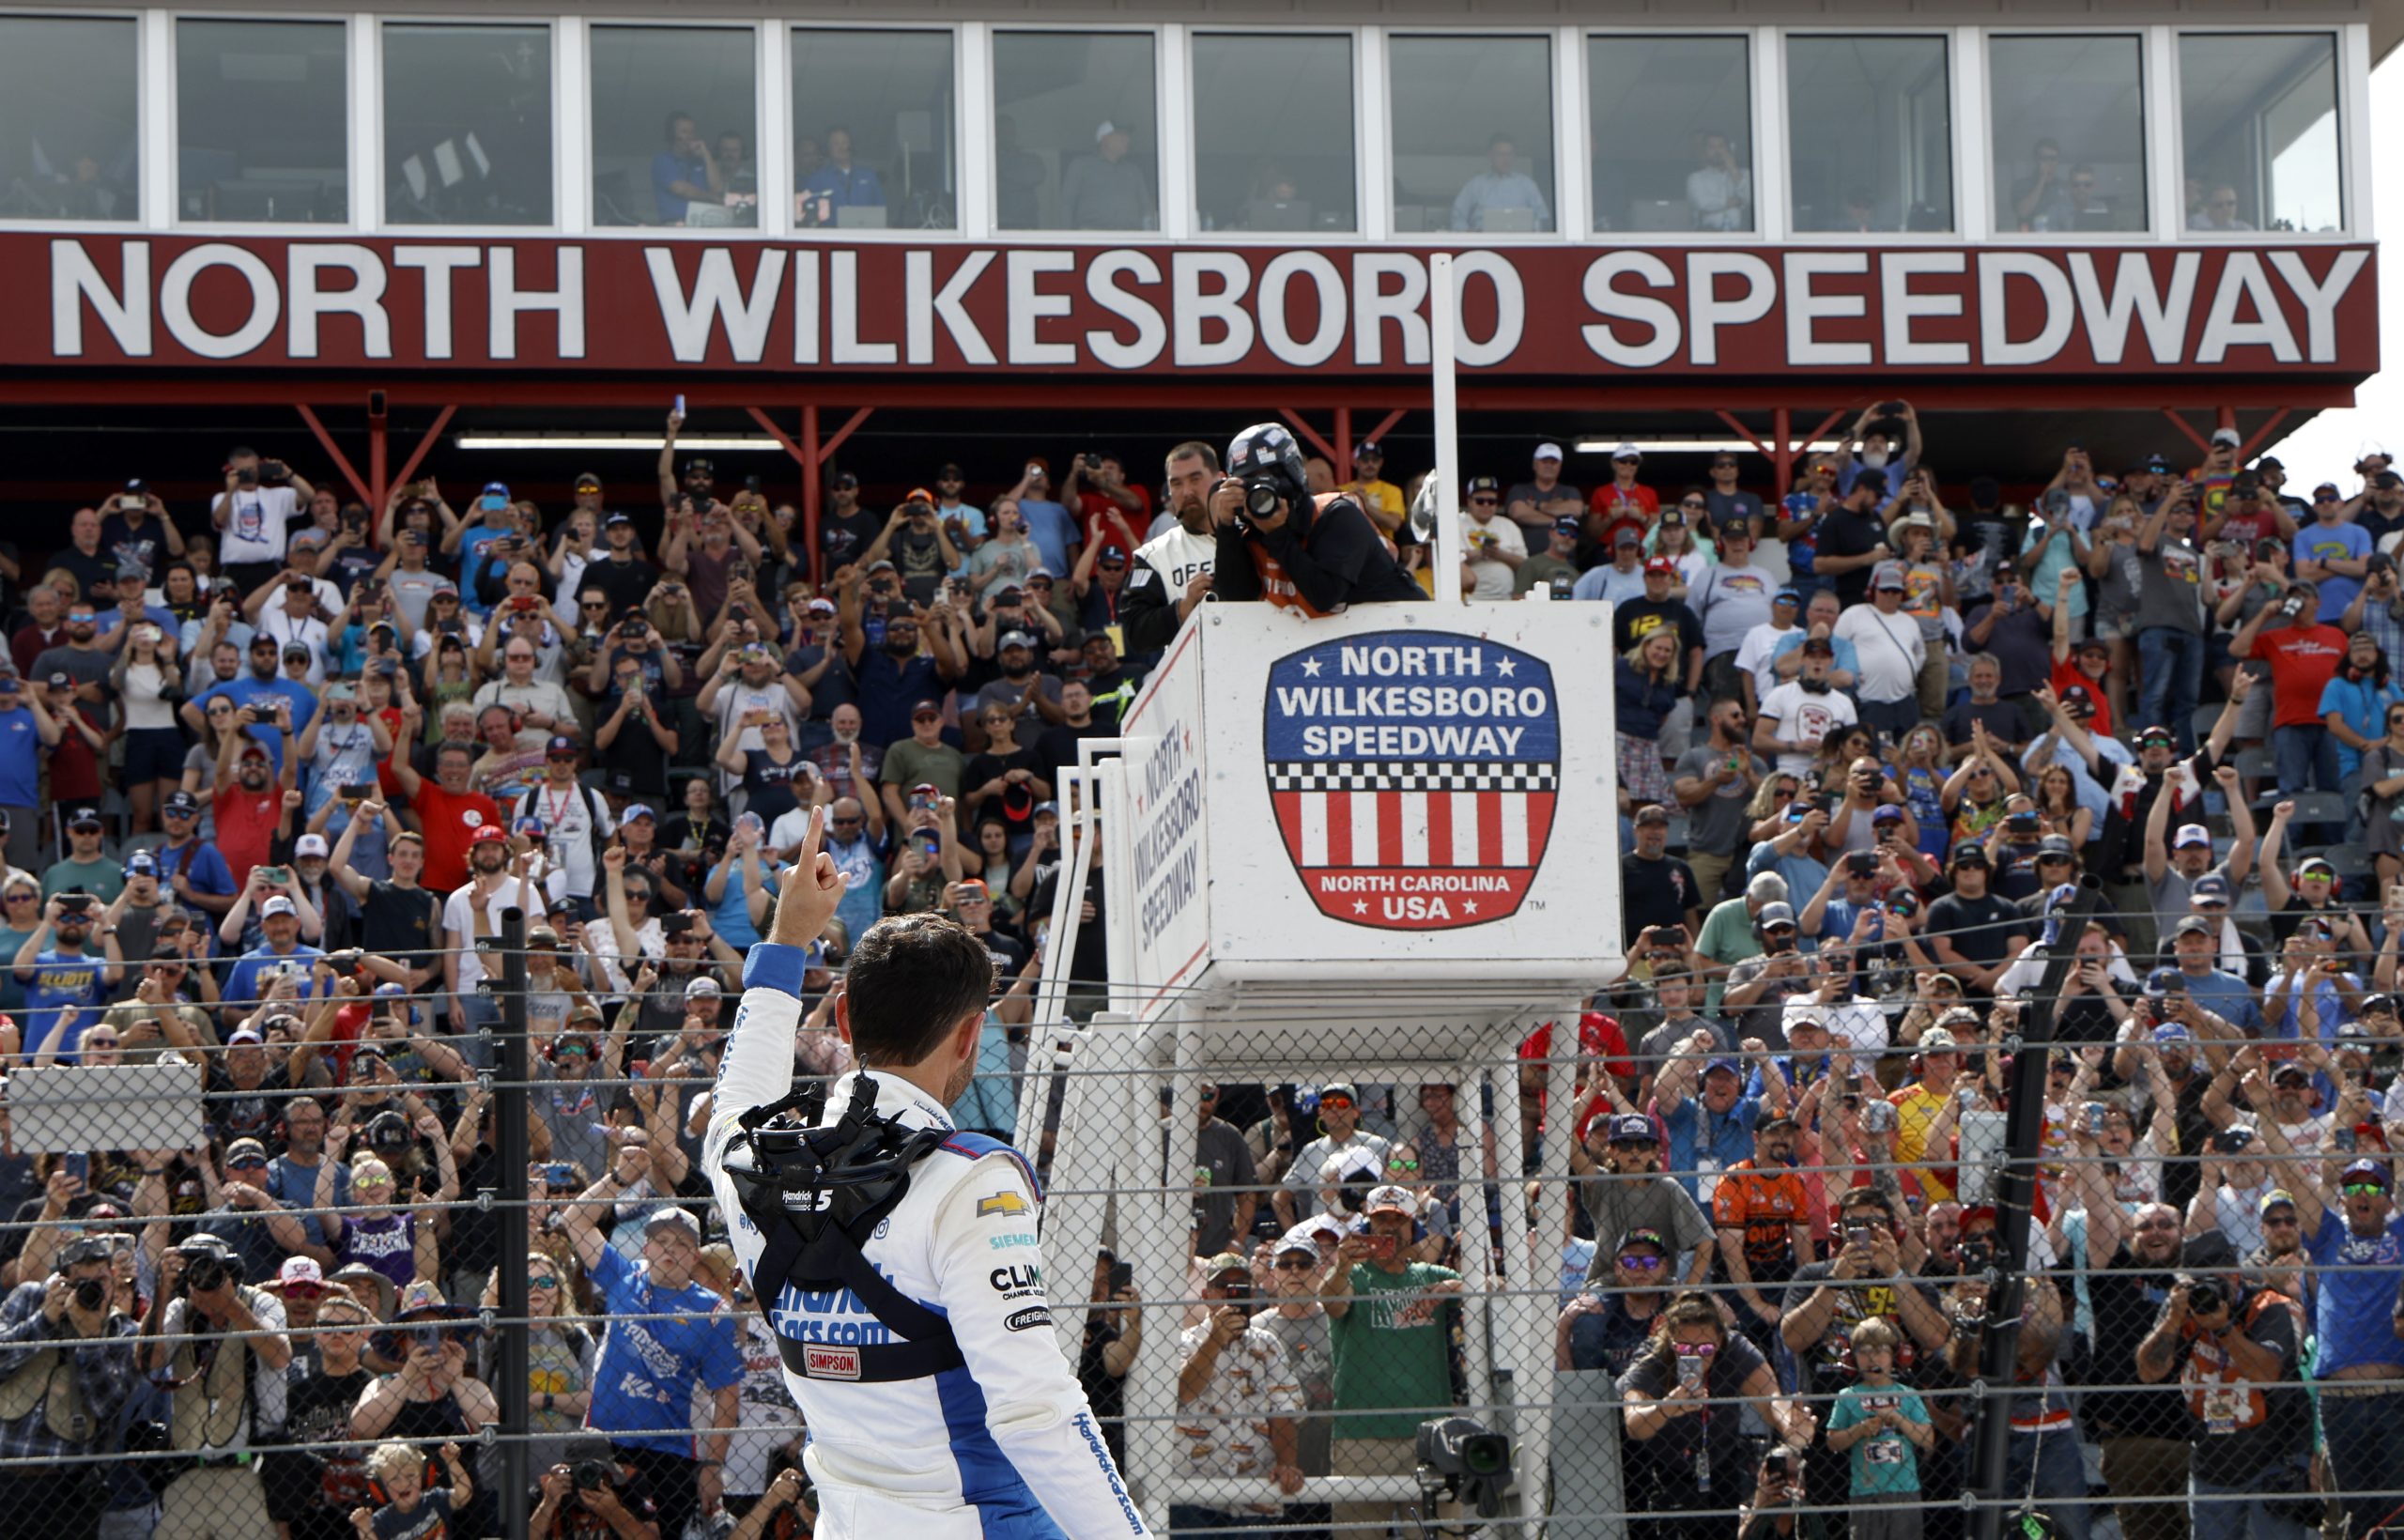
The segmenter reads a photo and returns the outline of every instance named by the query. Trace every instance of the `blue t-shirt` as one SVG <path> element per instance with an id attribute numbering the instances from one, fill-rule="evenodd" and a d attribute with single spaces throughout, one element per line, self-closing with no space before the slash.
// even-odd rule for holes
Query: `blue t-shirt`
<path id="1" fill-rule="evenodd" d="M 716 1294 L 696 1283 L 676 1290 L 650 1284 L 641 1269 L 607 1246 L 592 1274 L 611 1316 L 595 1373 L 586 1427 L 609 1435 L 613 1442 L 694 1458 L 693 1409 L 696 1384 L 716 1391 L 739 1382 L 745 1368 L 730 1322 L 717 1314 L 723 1303 Z"/>
<path id="2" fill-rule="evenodd" d="M 22 704 L 11 710 L 0 713 L 0 806 L 33 808 L 39 807 L 39 778 L 43 752 L 38 725 L 31 709 Z"/>
<path id="3" fill-rule="evenodd" d="M 1701 1201 L 1698 1158 L 1714 1163 L 1707 1168 L 1712 1172 L 1723 1171 L 1752 1155 L 1752 1128 L 1760 1115 L 1761 1101 L 1751 1097 L 1740 1098 L 1725 1116 L 1711 1114 L 1703 1107 L 1699 1095 L 1689 1094 L 1661 1118 L 1670 1141 L 1669 1168 L 1690 1195 Z"/>
<path id="4" fill-rule="evenodd" d="M 712 929 L 738 951 L 747 951 L 763 940 L 750 916 L 747 905 L 747 875 L 743 862 L 737 861 L 729 869 L 721 899 L 711 907 L 710 921 Z M 774 891 L 784 866 L 780 863 L 763 860 L 769 890 Z"/>
<path id="5" fill-rule="evenodd" d="M 1804 532 L 1786 542 L 1790 571 L 1797 578 L 1815 576 L 1816 549 L 1819 527 L 1816 522 Z M 1816 493 L 1795 492 L 1782 500 L 1781 508 L 1785 518 L 1790 521 L 1803 518 L 1817 509 L 1820 500 Z"/>
<path id="6" fill-rule="evenodd" d="M 1857 681 L 1861 675 L 1857 646 L 1849 639 L 1833 636 L 1829 638 L 1832 650 L 1831 667 L 1852 673 Z M 1799 627 L 1780 638 L 1774 647 L 1768 661 L 1773 665 L 1788 653 L 1798 649 L 1809 637 L 1806 629 Z"/>
<path id="7" fill-rule="evenodd" d="M 266 1187 L 285 1208 L 292 1209 L 312 1245 L 327 1245 L 322 1218 L 309 1210 L 316 1205 L 315 1187 L 319 1166 L 298 1163 L 288 1155 L 279 1155 L 269 1163 Z M 335 1160 L 333 1202 L 338 1207 L 352 1203 L 350 1175 L 348 1164 Z M 320 1162 L 332 1159 L 321 1153 Z"/>
<path id="8" fill-rule="evenodd" d="M 2353 522 L 2324 525 L 2317 521 L 2304 524 L 2293 538 L 2290 555 L 2297 561 L 2352 560 L 2369 556 L 2374 547 L 2369 531 Z M 2318 580 L 2320 616 L 2331 618 L 2343 614 L 2362 587 L 2361 578 L 2333 574 Z"/>
<path id="9" fill-rule="evenodd" d="M 209 701 L 221 698 L 231 700 L 239 708 L 265 698 L 280 697 L 290 701 L 290 725 L 296 741 L 317 710 L 317 699 L 300 683 L 281 678 L 262 682 L 247 672 L 238 678 L 213 686 L 193 699 L 204 716 Z M 245 730 L 269 749 L 271 762 L 280 775 L 282 767 L 282 740 L 274 726 L 261 721 Z"/>
<path id="10" fill-rule="evenodd" d="M 493 527 L 481 522 L 482 517 L 495 516 L 488 512 L 480 515 L 480 521 L 463 531 L 459 547 L 461 577 L 458 585 L 463 605 L 481 614 L 491 608 L 477 597 L 477 584 L 486 561 L 485 551 L 495 541 L 516 532 L 514 527 Z M 505 512 L 498 516 L 508 516 Z"/>
<path id="11" fill-rule="evenodd" d="M 670 190 L 679 180 L 694 187 L 706 187 L 708 180 L 706 163 L 697 155 L 689 161 L 682 160 L 670 149 L 656 154 L 652 163 L 651 177 L 657 217 L 665 223 L 683 223 L 686 217 L 690 203 Z"/>
<path id="12" fill-rule="evenodd" d="M 2377 1235 L 2366 1238 L 2353 1235 L 2334 1201 L 2324 1211 L 2319 1228 L 2307 1240 L 2306 1250 L 2319 1270 L 2316 1307 L 2317 1356 L 2314 1367 L 2315 1378 L 2326 1380 L 2337 1371 L 2358 1365 L 2404 1363 L 2404 1342 L 2396 1338 L 2392 1322 L 2404 1266 L 2404 1215 L 2394 1216 Z"/>
<path id="13" fill-rule="evenodd" d="M 2183 987 L 2197 1003 L 2245 1032 L 2248 1037 L 2261 1037 L 2266 1027 L 2252 991 L 2242 979 L 2213 969 L 2199 977 L 2182 975 Z"/>
<path id="14" fill-rule="evenodd" d="M 2359 735 L 2374 743 L 2384 737 L 2384 713 L 2388 707 L 2404 699 L 2404 688 L 2393 682 L 2381 687 L 2369 679 L 2347 680 L 2342 670 L 2328 682 L 2317 708 L 2323 720 L 2334 711 Z M 2341 778 L 2350 779 L 2361 763 L 2361 752 L 2340 740 L 2335 742 Z"/>
<path id="15" fill-rule="evenodd" d="M 146 605 L 143 613 L 144 620 L 159 627 L 162 637 L 180 637 L 181 624 L 172 612 L 159 606 Z M 121 610 L 111 606 L 97 611 L 95 618 L 96 637 L 107 637 L 124 624 L 125 618 Z"/>
<path id="16" fill-rule="evenodd" d="M 242 954 L 233 964 L 222 995 L 226 1002 L 254 1002 L 264 997 L 266 988 L 261 974 L 272 966 L 290 965 L 300 982 L 295 999 L 310 999 L 316 984 L 310 971 L 313 961 L 324 954 L 319 949 L 297 943 L 289 954 L 277 954 L 264 947 Z"/>
<path id="17" fill-rule="evenodd" d="M 1917 1447 L 1900 1432 L 1888 1429 L 1871 1436 L 1853 1445 L 1849 1453 L 1852 1496 L 1918 1493 Z M 1873 1411 L 1892 1408 L 1913 1422 L 1928 1422 L 1928 1414 L 1915 1390 L 1901 1384 L 1873 1387 L 1856 1383 L 1840 1390 L 1826 1427 L 1830 1433 L 1871 1421 Z"/>
<path id="18" fill-rule="evenodd" d="M 212 896 L 234 896 L 239 890 L 223 855 L 213 843 L 194 839 L 179 847 L 160 846 L 154 848 L 162 888 L 172 893 L 172 878 L 180 870 L 193 889 Z"/>
<path id="19" fill-rule="evenodd" d="M 1030 540 L 1038 547 L 1045 570 L 1057 578 L 1066 578 L 1073 568 L 1071 547 L 1082 541 L 1082 530 L 1064 505 L 1056 501 L 1030 499 L 1020 501 L 1019 508 Z"/>
<path id="20" fill-rule="evenodd" d="M 53 948 L 37 954 L 35 978 L 23 984 L 27 1017 L 21 1051 L 30 1059 L 56 1034 L 63 1034 L 59 1061 L 73 1062 L 82 1031 L 99 1015 L 107 994 L 100 979 L 106 958 L 96 954 L 70 955 Z"/>

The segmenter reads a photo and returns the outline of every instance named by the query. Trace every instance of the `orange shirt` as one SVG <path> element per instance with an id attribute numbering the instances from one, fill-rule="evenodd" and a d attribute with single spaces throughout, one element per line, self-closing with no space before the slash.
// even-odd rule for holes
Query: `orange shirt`
<path id="1" fill-rule="evenodd" d="M 1742 1230 L 1746 1258 L 1753 1277 L 1763 1277 L 1765 1270 L 1790 1269 L 1803 1259 L 1794 1255 L 1792 1227 L 1809 1223 L 1808 1199 L 1801 1177 L 1786 1167 L 1764 1169 L 1749 1159 L 1730 1168 L 1717 1185 L 1713 1199 L 1714 1223 L 1718 1228 Z"/>

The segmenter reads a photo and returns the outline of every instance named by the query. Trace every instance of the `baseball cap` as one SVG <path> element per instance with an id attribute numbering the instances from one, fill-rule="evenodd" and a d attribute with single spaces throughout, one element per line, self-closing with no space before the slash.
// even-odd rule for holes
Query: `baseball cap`
<path id="1" fill-rule="evenodd" d="M 1884 470 L 1864 468 L 1857 471 L 1849 485 L 1849 490 L 1858 490 L 1865 486 L 1871 487 L 1883 493 L 1889 487 Z"/>
<path id="2" fill-rule="evenodd" d="M 603 484 L 597 473 L 589 471 L 577 474 L 574 483 L 574 489 L 578 492 L 600 489 Z"/>
<path id="3" fill-rule="evenodd" d="M 2181 824 L 2176 831 L 2172 842 L 2174 848 L 2186 848 L 2198 845 L 2208 847 L 2211 844 L 2211 839 L 2207 827 L 2198 824 Z"/>
<path id="4" fill-rule="evenodd" d="M 693 978 L 686 983 L 684 993 L 687 1000 L 705 997 L 718 997 L 724 993 L 717 978 L 703 975 Z"/>
<path id="5" fill-rule="evenodd" d="M 1884 823 L 1902 823 L 1904 817 L 1903 809 L 1895 805 L 1880 805 L 1873 809 L 1872 820 L 1873 825 Z"/>
<path id="6" fill-rule="evenodd" d="M 1779 925 L 1793 926 L 1796 924 L 1795 913 L 1791 905 L 1782 901 L 1775 901 L 1764 905 L 1755 921 L 1758 928 L 1766 929 Z"/>
<path id="7" fill-rule="evenodd" d="M 275 1281 L 262 1286 L 278 1291 L 287 1290 L 298 1286 L 318 1291 L 326 1286 L 321 1265 L 312 1257 L 295 1255 L 285 1258 Z M 234 1152 L 230 1146 L 226 1154 L 229 1162 Z M 255 1144 L 255 1141 L 237 1141 L 240 1143 Z"/>
<path id="8" fill-rule="evenodd" d="M 2271 1078 L 2274 1084 L 2292 1078 L 2297 1081 L 2308 1083 L 2312 1072 L 2300 1061 L 2290 1059 L 2279 1062 L 2273 1070 Z"/>
<path id="9" fill-rule="evenodd" d="M 2300 878 L 2308 875 L 2318 875 L 2334 879 L 2336 873 L 2333 864 L 2324 857 L 2313 855 L 2301 860 L 2295 868 L 2294 875 Z"/>
<path id="10" fill-rule="evenodd" d="M 1558 443 L 1543 442 L 1536 446 L 1533 457 L 1535 461 L 1549 459 L 1558 461 L 1564 458 L 1562 448 Z"/>
<path id="11" fill-rule="evenodd" d="M 2213 1228 L 2185 1239 L 2181 1251 L 2181 1266 L 2182 1270 L 2194 1271 L 2220 1271 L 2233 1270 L 2239 1261 L 2234 1244 L 2221 1232 Z"/>
<path id="12" fill-rule="evenodd" d="M 2293 1209 L 2298 1206 L 2292 1194 L 2283 1189 L 2274 1189 L 2264 1194 L 2258 1203 L 2258 1215 L 2266 1216 L 2275 1208 L 2284 1206 Z"/>
<path id="13" fill-rule="evenodd" d="M 559 931 L 549 926 L 537 926 L 530 929 L 527 933 L 527 943 L 529 947 L 547 947 L 556 948 L 562 944 Z"/>
<path id="14" fill-rule="evenodd" d="M 1623 1235 L 1619 1243 L 1619 1249 L 1623 1250 L 1631 1245 L 1643 1245 L 1651 1247 L 1659 1255 L 1665 1257 L 1673 1255 L 1672 1249 L 1663 1235 L 1659 1231 L 1649 1228 L 1632 1228 Z"/>
<path id="15" fill-rule="evenodd" d="M 1582 520 L 1578 516 L 1573 515 L 1557 517 L 1552 526 L 1555 532 L 1578 535 L 1582 531 Z"/>
<path id="16" fill-rule="evenodd" d="M 2141 469 L 2153 473 L 2166 473 L 2173 469 L 2172 463 L 2167 455 L 2160 452 L 2155 452 L 2148 456 Z"/>
<path id="17" fill-rule="evenodd" d="M 179 790 L 169 794 L 162 805 L 164 811 L 180 814 L 197 814 L 200 806 L 197 797 L 188 792 Z"/>
<path id="18" fill-rule="evenodd" d="M 1383 1211 L 1395 1211 L 1414 1217 L 1418 1211 L 1418 1206 L 1407 1189 L 1401 1186 L 1389 1184 L 1373 1188 L 1368 1194 L 1364 1209 L 1364 1214 L 1373 1214 Z"/>
<path id="19" fill-rule="evenodd" d="M 628 515 L 622 511 L 614 511 L 609 513 L 604 521 L 604 528 L 621 525 L 631 527 L 634 522 Z"/>
<path id="20" fill-rule="evenodd" d="M 1774 604 L 1782 603 L 1799 605 L 1803 603 L 1802 595 L 1798 590 L 1793 587 L 1780 588 L 1772 596 Z"/>
<path id="21" fill-rule="evenodd" d="M 1318 1092 L 1318 1100 L 1323 1101 L 1331 1098 L 1341 1098 L 1358 1106 L 1360 1099 L 1356 1087 L 1352 1083 L 1341 1081 L 1330 1081 L 1321 1086 Z"/>
<path id="22" fill-rule="evenodd" d="M 324 836 L 317 833 L 307 833 L 299 837 L 294 843 L 293 854 L 296 858 L 316 856 L 321 857 L 330 856 L 330 846 Z"/>
<path id="23" fill-rule="evenodd" d="M 294 660 L 308 661 L 313 660 L 316 654 L 313 648 L 305 643 L 296 641 L 287 644 L 282 650 L 282 656 L 288 661 Z"/>
<path id="24" fill-rule="evenodd" d="M 1610 1144 L 1628 1143 L 1659 1144 L 1659 1135 L 1652 1120 L 1642 1114 L 1619 1114 L 1609 1120 L 1607 1138 Z"/>
<path id="25" fill-rule="evenodd" d="M 2202 916 L 2191 914 L 2181 918 L 2173 928 L 2174 936 L 2196 934 L 2211 935 L 2214 928 L 2212 922 Z"/>
<path id="26" fill-rule="evenodd" d="M 1969 866 L 1986 867 L 1991 865 L 1984 846 L 1975 842 L 1965 842 L 1956 846 L 1951 854 L 1950 864 L 1955 867 Z"/>
<path id="27" fill-rule="evenodd" d="M 470 844 L 506 841 L 507 832 L 501 824 L 488 823 L 480 824 L 470 835 Z"/>
<path id="28" fill-rule="evenodd" d="M 688 1209 L 670 1204 L 655 1209 L 646 1218 L 643 1227 L 646 1234 L 662 1226 L 673 1226 L 683 1229 L 698 1242 L 701 1238 L 701 1227 L 699 1222 Z"/>
<path id="29" fill-rule="evenodd" d="M 254 1156 L 264 1160 L 268 1152 L 261 1141 L 254 1137 L 241 1137 L 229 1142 L 224 1150 L 224 1158 L 228 1164 L 244 1156 Z"/>
<path id="30" fill-rule="evenodd" d="M 2191 900 L 2196 903 L 2215 902 L 2226 905 L 2232 901 L 2230 886 L 2225 877 L 2214 874 L 2206 874 L 2194 882 L 2191 887 Z"/>
<path id="31" fill-rule="evenodd" d="M 1633 815 L 1633 823 L 1638 825 L 1665 825 L 1670 822 L 1666 808 L 1657 803 L 1649 803 L 1637 809 Z"/>
<path id="32" fill-rule="evenodd" d="M 1920 1053 L 1925 1054 L 1956 1051 L 1959 1042 L 1950 1031 L 1941 1026 L 1931 1028 L 1922 1034 L 1919 1045 Z"/>
<path id="33" fill-rule="evenodd" d="M 229 1035 L 226 1040 L 229 1046 L 247 1043 L 255 1045 L 264 1041 L 259 1032 L 253 1028 L 245 1026 L 238 1028 Z"/>
<path id="34" fill-rule="evenodd" d="M 480 495 L 488 497 L 497 496 L 505 500 L 511 495 L 507 485 L 498 482 L 485 484 Z"/>
<path id="35" fill-rule="evenodd" d="M 1641 460 L 1642 454 L 1633 442 L 1622 441 L 1611 451 L 1611 458 L 1615 460 L 1626 459 Z"/>
<path id="36" fill-rule="evenodd" d="M 1709 1059 L 1705 1064 L 1704 1074 L 1724 1071 L 1741 1077 L 1743 1072 L 1740 1061 L 1733 1057 L 1721 1056 Z"/>
<path id="37" fill-rule="evenodd" d="M 1470 478 L 1465 486 L 1465 496 L 1474 496 L 1481 493 L 1493 493 L 1499 496 L 1502 490 L 1501 485 L 1496 477 L 1482 475 Z"/>
<path id="38" fill-rule="evenodd" d="M 1363 439 L 1353 450 L 1354 457 L 1370 456 L 1381 459 L 1385 456 L 1381 444 L 1374 439 Z"/>
<path id="39" fill-rule="evenodd" d="M 1613 531 L 1613 546 L 1640 546 L 1642 538 L 1634 528 L 1622 526 Z"/>
<path id="40" fill-rule="evenodd" d="M 1800 644 L 1800 651 L 1806 655 L 1820 655 L 1834 656 L 1833 641 L 1827 637 L 1812 636 L 1805 639 Z"/>
<path id="41" fill-rule="evenodd" d="M 1871 587 L 1873 591 L 1902 591 L 1906 587 L 1904 570 L 1899 562 L 1879 562 L 1873 572 Z"/>
<path id="42" fill-rule="evenodd" d="M 2042 837 L 2037 847 L 2040 860 L 2050 857 L 2074 858 L 2075 853 L 2072 842 L 2067 836 L 2054 834 Z"/>
<path id="43" fill-rule="evenodd" d="M 547 740 L 546 749 L 547 757 L 575 757 L 579 750 L 576 739 L 563 735 L 554 735 Z"/>
<path id="44" fill-rule="evenodd" d="M 2392 1176 L 2385 1163 L 2368 1158 L 2350 1163 L 2341 1174 L 2341 1183 L 2361 1180 L 2375 1181 L 2383 1188 L 2392 1186 Z"/>
<path id="45" fill-rule="evenodd" d="M 93 808 L 85 807 L 74 809 L 69 819 L 68 827 L 71 829 L 82 828 L 100 828 L 103 821 Z"/>
<path id="46" fill-rule="evenodd" d="M 912 718 L 932 715 L 939 716 L 942 709 L 939 702 L 932 699 L 921 699 L 914 703 L 911 709 Z"/>
<path id="47" fill-rule="evenodd" d="M 1203 1265 L 1202 1275 L 1206 1282 L 1214 1282 L 1231 1272 L 1250 1277 L 1250 1265 L 1242 1255 L 1233 1252 L 1223 1252 L 1209 1258 Z"/>
<path id="48" fill-rule="evenodd" d="M 1303 1254 L 1316 1258 L 1320 1255 L 1319 1248 L 1308 1234 L 1299 1228 L 1286 1232 L 1274 1241 L 1273 1255 L 1281 1255 L 1292 1253 Z"/>
<path id="49" fill-rule="evenodd" d="M 278 895 L 269 899 L 261 909 L 261 918 L 282 916 L 297 917 L 297 908 L 287 896 Z"/>
<path id="50" fill-rule="evenodd" d="M 1657 556 L 1645 561 L 1642 571 L 1648 576 L 1657 575 L 1673 578 L 1677 576 L 1679 570 L 1675 562 L 1669 558 Z M 1633 537 L 1634 531 L 1621 531 Z"/>
<path id="51" fill-rule="evenodd" d="M 157 865 L 155 857 L 148 849 L 137 848 L 127 857 L 124 868 L 125 874 L 129 877 L 139 876 L 156 876 Z"/>
<path id="52" fill-rule="evenodd" d="M 1032 649 L 1035 645 L 1035 639 L 1025 630 L 1012 630 L 1002 635 L 997 640 L 997 648 L 1003 650 L 1014 647 Z"/>
<path id="53" fill-rule="evenodd" d="M 2091 716 L 2096 706 L 2092 693 L 2086 685 L 2073 684 L 2062 691 L 2059 698 L 2060 702 L 2066 710 L 2076 710 Z"/>
<path id="54" fill-rule="evenodd" d="M 2242 443 L 2242 437 L 2234 427 L 2222 427 L 2214 430 L 2210 440 L 2213 445 L 2225 445 L 2233 447 Z"/>
<path id="55" fill-rule="evenodd" d="M 621 824 L 630 823 L 639 819 L 656 821 L 656 814 L 647 804 L 629 804 L 621 814 Z"/>
<path id="56" fill-rule="evenodd" d="M 2109 642 L 2098 637 L 2088 637 L 2075 643 L 2073 651 L 2077 653 L 2097 652 L 2108 654 L 2110 650 Z"/>

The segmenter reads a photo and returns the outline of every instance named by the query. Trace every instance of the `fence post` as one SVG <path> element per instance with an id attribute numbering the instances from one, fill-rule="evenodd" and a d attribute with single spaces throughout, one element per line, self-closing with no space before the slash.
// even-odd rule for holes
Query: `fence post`
<path id="1" fill-rule="evenodd" d="M 501 928 L 503 1030 L 497 1055 L 496 1132 L 499 1150 L 501 1243 L 499 1257 L 499 1383 L 495 1386 L 501 1415 L 503 1530 L 509 1540 L 526 1540 L 530 1517 L 529 1421 L 529 1277 L 525 1219 L 528 1201 L 528 1095 L 530 1085 L 527 947 L 527 917 L 522 908 L 504 909 Z"/>

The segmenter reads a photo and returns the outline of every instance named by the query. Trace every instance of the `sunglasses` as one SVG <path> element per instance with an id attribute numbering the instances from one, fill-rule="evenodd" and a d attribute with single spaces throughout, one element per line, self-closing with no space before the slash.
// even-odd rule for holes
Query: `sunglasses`
<path id="1" fill-rule="evenodd" d="M 1391 1157 L 1387 1163 L 1390 1168 L 1398 1169 L 1418 1170 L 1420 1163 L 1416 1159 Z"/>
<path id="2" fill-rule="evenodd" d="M 528 1284 L 530 1288 L 545 1288 L 556 1290 L 559 1286 L 559 1280 L 555 1275 L 554 1274 L 529 1275 Z"/>
<path id="3" fill-rule="evenodd" d="M 2366 1181 L 2345 1183 L 2342 1188 L 2343 1194 L 2348 1196 L 2362 1195 L 2384 1195 L 2388 1189 L 2381 1183 Z"/>
<path id="4" fill-rule="evenodd" d="M 596 602 L 587 601 L 581 604 L 580 608 L 585 610 L 593 611 L 604 610 L 608 608 L 607 601 Z"/>
<path id="5" fill-rule="evenodd" d="M 1637 1271 L 1649 1272 L 1660 1270 L 1664 1265 L 1664 1258 L 1657 1255 L 1622 1253 L 1616 1259 L 1619 1266 Z"/>
<path id="6" fill-rule="evenodd" d="M 1470 499 L 1471 506 L 1492 506 L 1497 505 L 1499 499 L 1488 496 L 1482 496 Z"/>
<path id="7" fill-rule="evenodd" d="M 1282 1271 L 1310 1271 L 1318 1265 L 1313 1259 L 1297 1256 L 1287 1256 L 1277 1259 L 1273 1264 L 1274 1270 Z"/>
<path id="8" fill-rule="evenodd" d="M 1350 1110 L 1356 1105 L 1350 1099 L 1342 1097 L 1324 1097 L 1319 1103 L 1320 1109 L 1336 1108 Z"/>
<path id="9" fill-rule="evenodd" d="M 1687 1343 L 1672 1343 L 1673 1353 L 1679 1357 L 1708 1357 L 1717 1353 L 1717 1345 L 1710 1343 L 1690 1344 Z"/>

